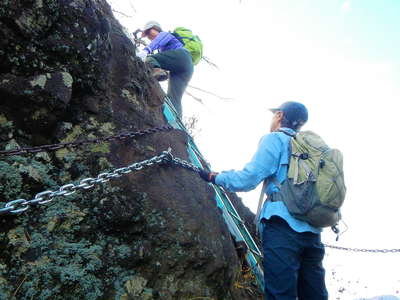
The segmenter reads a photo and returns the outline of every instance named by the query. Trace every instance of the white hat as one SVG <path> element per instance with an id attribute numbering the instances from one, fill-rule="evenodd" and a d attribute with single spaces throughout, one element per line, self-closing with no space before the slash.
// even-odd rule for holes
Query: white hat
<path id="1" fill-rule="evenodd" d="M 146 23 L 143 29 L 143 32 L 145 32 L 150 29 L 153 28 L 155 28 L 159 30 L 160 31 L 162 31 L 161 27 L 159 23 L 155 21 L 150 21 Z"/>

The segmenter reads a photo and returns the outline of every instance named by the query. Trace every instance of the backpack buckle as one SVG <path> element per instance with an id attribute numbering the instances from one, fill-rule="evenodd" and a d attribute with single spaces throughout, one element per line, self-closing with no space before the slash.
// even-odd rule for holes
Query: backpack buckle
<path id="1" fill-rule="evenodd" d="M 338 229 L 337 224 L 333 226 L 332 225 L 331 229 L 336 235 L 336 241 L 340 240 L 339 239 L 340 233 L 339 227 Z"/>
<path id="2" fill-rule="evenodd" d="M 299 158 L 303 160 L 307 160 L 309 158 L 309 154 L 307 153 L 301 153 L 299 156 Z"/>

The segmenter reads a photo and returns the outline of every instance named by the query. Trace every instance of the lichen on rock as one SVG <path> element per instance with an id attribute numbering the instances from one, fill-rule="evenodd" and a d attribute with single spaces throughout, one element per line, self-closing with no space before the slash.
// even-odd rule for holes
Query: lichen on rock
<path id="1" fill-rule="evenodd" d="M 0 216 L 0 299 L 187 299 L 199 297 L 222 300 L 257 298 L 236 288 L 234 283 L 241 266 L 228 229 L 215 203 L 213 190 L 190 171 L 166 165 L 155 165 L 68 195 L 53 198 L 52 202 L 33 206 L 24 213 L 16 216 Z M 0 4 L 0 144 L 1 150 L 86 140 L 167 124 L 163 114 L 163 92 L 142 61 L 136 58 L 134 45 L 124 33 L 106 1 L 75 0 L 71 1 L 56 0 L 14 1 L 3 0 Z M 175 130 L 122 140 L 116 140 L 34 154 L 0 157 L 0 201 L 4 203 L 18 199 L 32 200 L 41 191 L 56 190 L 71 182 L 78 184 L 81 180 L 152 157 L 171 147 L 175 155 L 188 160 L 186 134 Z"/>
<path id="2" fill-rule="evenodd" d="M 45 87 L 47 79 L 47 76 L 45 75 L 41 75 L 34 77 L 30 82 L 31 86 L 34 87 L 38 86 L 42 88 L 43 89 Z"/>

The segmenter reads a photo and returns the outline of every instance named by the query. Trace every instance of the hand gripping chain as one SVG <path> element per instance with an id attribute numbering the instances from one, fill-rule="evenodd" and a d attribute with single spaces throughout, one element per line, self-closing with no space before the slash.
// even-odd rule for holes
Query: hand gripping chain
<path id="1" fill-rule="evenodd" d="M 23 199 L 19 199 L 7 202 L 3 208 L 0 208 L 0 215 L 13 214 L 19 214 L 28 210 L 31 206 L 47 204 L 53 201 L 55 197 L 72 195 L 78 191 L 85 191 L 97 185 L 108 182 L 111 179 L 120 177 L 133 171 L 137 171 L 149 166 L 156 164 L 168 163 L 172 163 L 181 167 L 197 172 L 200 170 L 197 167 L 188 162 L 173 156 L 170 148 L 168 151 L 164 151 L 159 155 L 143 161 L 132 164 L 126 167 L 116 169 L 112 171 L 99 174 L 96 178 L 91 178 L 91 177 L 83 179 L 77 184 L 71 183 L 62 186 L 56 191 L 48 190 L 36 194 L 34 198 L 30 200 Z"/>
<path id="2" fill-rule="evenodd" d="M 88 140 L 76 141 L 72 142 L 55 144 L 38 146 L 32 147 L 21 148 L 9 150 L 0 151 L 0 156 L 10 156 L 21 155 L 29 153 L 48 152 L 52 151 L 56 151 L 63 148 L 75 148 L 83 146 L 89 144 L 96 144 L 105 142 L 109 142 L 115 140 L 122 140 L 150 134 L 158 132 L 169 131 L 174 129 L 169 125 L 163 125 L 165 126 L 155 127 L 151 128 L 132 132 L 121 133 L 116 135 Z"/>

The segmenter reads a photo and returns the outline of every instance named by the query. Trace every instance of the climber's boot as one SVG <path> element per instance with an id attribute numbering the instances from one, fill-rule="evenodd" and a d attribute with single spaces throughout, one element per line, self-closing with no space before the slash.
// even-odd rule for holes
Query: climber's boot
<path id="1" fill-rule="evenodd" d="M 164 81 L 168 79 L 168 72 L 160 68 L 153 68 L 152 72 L 152 76 L 157 80 L 160 81 Z"/>

